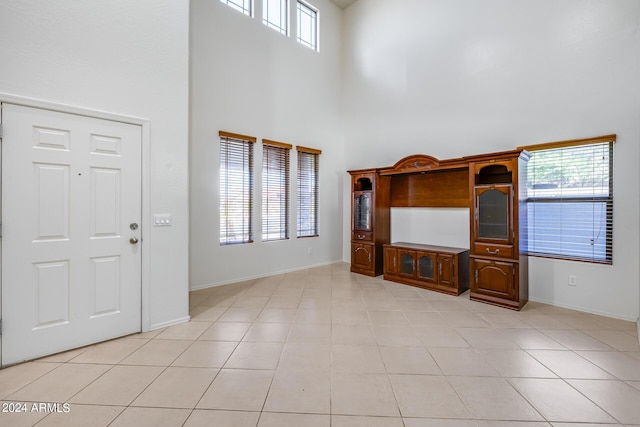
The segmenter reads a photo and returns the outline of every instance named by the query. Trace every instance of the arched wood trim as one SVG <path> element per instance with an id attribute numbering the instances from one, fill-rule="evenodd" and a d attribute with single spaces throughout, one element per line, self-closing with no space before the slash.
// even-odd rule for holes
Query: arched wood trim
<path id="1" fill-rule="evenodd" d="M 397 162 L 394 166 L 380 170 L 380 175 L 388 175 L 405 174 L 426 172 L 435 170 L 452 169 L 464 168 L 468 167 L 467 162 L 463 159 L 451 159 L 442 161 L 432 156 L 421 154 L 416 154 L 405 157 Z"/>

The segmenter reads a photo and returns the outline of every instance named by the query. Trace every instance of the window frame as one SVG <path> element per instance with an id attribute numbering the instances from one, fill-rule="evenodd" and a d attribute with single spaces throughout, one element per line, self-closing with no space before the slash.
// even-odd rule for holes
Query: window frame
<path id="1" fill-rule="evenodd" d="M 320 15 L 319 10 L 306 1 L 296 0 L 296 16 L 297 18 L 296 39 L 298 43 L 319 53 L 320 42 L 319 44 Z M 310 33 L 313 40 L 309 41 L 302 38 L 301 35 L 302 28 L 301 21 L 301 13 L 304 12 L 310 17 L 314 27 Z"/>
<path id="2" fill-rule="evenodd" d="M 320 177 L 320 158 L 321 150 L 301 146 L 297 146 L 297 176 L 296 193 L 297 207 L 296 234 L 297 238 L 318 237 L 320 233 L 319 226 L 319 217 L 320 205 L 319 201 L 320 193 L 319 187 Z M 313 159 L 313 168 L 309 170 L 307 163 L 304 159 Z M 312 177 L 309 179 L 305 178 L 308 176 Z"/>
<path id="3" fill-rule="evenodd" d="M 263 139 L 262 186 L 262 241 L 266 242 L 271 241 L 285 240 L 289 239 L 290 205 L 290 153 L 292 145 L 267 139 Z M 272 205 L 275 205 L 275 209 L 277 218 L 272 218 L 270 214 Z M 271 168 L 270 155 L 275 156 L 275 170 Z M 273 204 L 270 201 L 270 197 L 275 194 L 279 194 Z M 271 224 L 275 224 L 275 231 L 271 231 Z M 278 233 L 278 237 L 269 237 L 269 235 Z M 269 174 L 273 171 L 275 176 Z"/>
<path id="4" fill-rule="evenodd" d="M 263 15 L 262 20 L 263 24 L 272 29 L 286 36 L 289 36 L 290 26 L 289 0 L 263 0 Z M 276 1 L 280 3 L 280 24 L 273 22 L 269 18 L 269 2 Z M 284 20 L 284 27 L 281 25 Z"/>
<path id="5" fill-rule="evenodd" d="M 235 2 L 239 0 L 220 0 L 220 2 L 228 6 L 234 10 L 239 12 L 247 16 L 253 17 L 254 11 L 254 3 L 253 5 L 254 0 L 242 0 L 242 6 Z"/>
<path id="6" fill-rule="evenodd" d="M 219 242 L 221 246 L 249 243 L 253 243 L 253 221 L 254 165 L 253 160 L 255 137 L 232 133 L 219 130 L 220 143 L 219 198 L 219 211 L 220 215 L 219 226 Z M 231 239 L 229 235 L 235 235 L 238 228 L 230 225 L 229 208 L 240 210 L 239 220 L 241 224 L 240 228 L 241 239 Z M 242 188 L 240 206 L 229 203 L 229 196 L 237 192 L 237 188 L 228 188 L 234 183 Z M 235 175 L 230 181 L 230 169 L 228 165 L 236 161 L 235 166 L 238 166 L 237 159 L 241 159 L 241 170 L 239 179 Z"/>
<path id="7" fill-rule="evenodd" d="M 617 135 L 607 135 L 599 137 L 518 147 L 527 151 L 532 155 L 527 168 L 527 194 L 523 208 L 527 216 L 526 251 L 529 256 L 567 260 L 609 265 L 613 264 L 613 216 L 614 194 L 614 147 Z M 551 207 L 556 204 L 556 209 L 563 209 L 563 205 L 576 207 L 576 203 L 592 206 L 592 212 L 596 212 L 600 204 L 600 219 L 593 218 L 590 225 L 600 224 L 600 230 L 604 227 L 604 241 L 598 254 L 593 248 L 591 255 L 579 254 L 579 249 L 571 250 L 567 248 L 568 244 L 585 248 L 584 242 L 568 242 L 564 239 L 566 234 L 546 233 L 555 237 L 551 239 L 547 238 L 547 248 L 536 249 L 535 247 L 544 235 L 544 228 L 538 232 L 541 226 L 535 227 L 530 209 L 535 209 L 535 205 Z M 551 156 L 560 158 L 554 165 L 566 168 L 571 165 L 570 151 L 582 150 L 586 152 L 592 147 L 594 155 L 598 149 L 607 150 L 605 161 L 601 165 L 602 172 L 599 176 L 604 180 L 606 173 L 606 184 L 591 187 L 591 194 L 585 193 L 581 195 L 580 188 L 554 187 L 555 183 L 548 187 L 549 183 L 536 181 L 534 168 L 537 156 L 548 152 Z M 591 235 L 591 247 L 600 235 L 596 235 Z M 565 224 L 576 224 L 577 220 L 567 219 Z M 542 217 L 542 221 L 553 215 L 547 214 Z M 566 153 L 568 160 L 560 159 Z M 602 194 L 595 194 L 598 188 Z M 587 220 L 581 224 L 589 224 Z M 541 187 L 535 189 L 536 184 Z M 566 226 L 560 229 L 566 230 Z M 554 249 L 551 245 L 557 245 Z"/>

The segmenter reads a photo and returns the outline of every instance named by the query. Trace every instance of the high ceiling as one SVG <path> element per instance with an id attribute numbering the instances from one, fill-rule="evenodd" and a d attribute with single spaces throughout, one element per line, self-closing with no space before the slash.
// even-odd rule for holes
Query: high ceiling
<path id="1" fill-rule="evenodd" d="M 335 4 L 342 9 L 344 9 L 356 1 L 357 0 L 330 0 L 331 2 Z"/>

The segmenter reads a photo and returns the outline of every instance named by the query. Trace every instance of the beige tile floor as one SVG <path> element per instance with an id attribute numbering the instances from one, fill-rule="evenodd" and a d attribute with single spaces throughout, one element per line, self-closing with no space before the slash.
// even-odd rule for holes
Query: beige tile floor
<path id="1" fill-rule="evenodd" d="M 192 322 L 95 345 L 0 370 L 1 426 L 109 426 L 364 427 L 612 426 L 640 425 L 640 353 L 636 324 L 531 302 L 520 313 L 470 301 L 467 295 L 453 297 L 350 273 L 343 263 L 190 293 Z M 32 411 L 33 402 L 68 404 L 68 412 Z M 14 412 L 26 406 L 27 412 Z"/>

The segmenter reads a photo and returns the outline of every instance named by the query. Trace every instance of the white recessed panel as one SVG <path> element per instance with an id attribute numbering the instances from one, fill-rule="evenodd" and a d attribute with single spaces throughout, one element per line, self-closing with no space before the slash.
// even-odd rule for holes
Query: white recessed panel
<path id="1" fill-rule="evenodd" d="M 91 153 L 96 154 L 116 156 L 120 156 L 121 152 L 121 139 L 116 137 L 112 137 L 95 135 L 91 135 L 90 140 Z"/>
<path id="2" fill-rule="evenodd" d="M 70 203 L 69 196 L 69 165 L 41 164 L 36 163 L 34 166 L 34 176 L 36 203 L 36 216 L 37 223 L 36 240 L 69 239 L 69 207 Z"/>
<path id="3" fill-rule="evenodd" d="M 37 294 L 36 298 L 37 312 L 37 316 L 35 329 L 63 324 L 69 322 L 69 260 L 34 264 L 35 284 Z"/>
<path id="4" fill-rule="evenodd" d="M 463 248 L 469 248 L 470 242 L 469 208 L 391 208 L 391 241 L 445 246 Z"/>
<path id="5" fill-rule="evenodd" d="M 96 317 L 119 312 L 120 308 L 121 281 L 120 278 L 120 256 L 110 256 L 110 257 L 91 258 L 91 282 L 94 293 L 94 305 L 95 309 L 92 317 Z"/>
<path id="6" fill-rule="evenodd" d="M 120 227 L 120 216 L 121 190 L 120 185 L 121 171 L 118 169 L 109 169 L 91 168 L 91 193 L 92 213 L 91 217 L 92 237 L 113 237 L 119 235 Z"/>
<path id="7" fill-rule="evenodd" d="M 69 151 L 70 131 L 63 130 L 51 129 L 38 127 L 34 127 L 34 147 L 38 148 Z"/>

